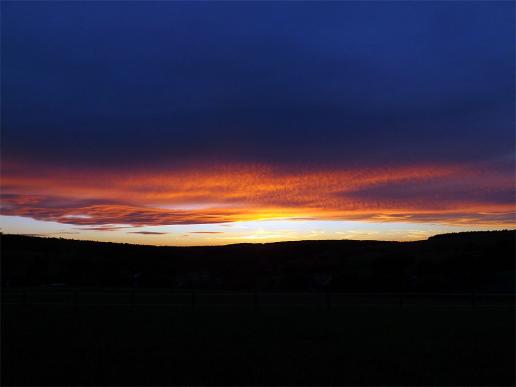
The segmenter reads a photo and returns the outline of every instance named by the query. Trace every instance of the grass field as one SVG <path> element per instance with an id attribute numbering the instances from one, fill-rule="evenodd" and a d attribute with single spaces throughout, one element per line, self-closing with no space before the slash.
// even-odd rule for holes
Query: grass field
<path id="1" fill-rule="evenodd" d="M 514 322 L 514 308 L 368 308 L 350 307 L 333 310 L 280 307 L 266 310 L 225 308 L 171 308 L 162 306 L 64 305 L 13 305 L 2 306 L 2 385 L 307 385 L 515 385 Z"/>

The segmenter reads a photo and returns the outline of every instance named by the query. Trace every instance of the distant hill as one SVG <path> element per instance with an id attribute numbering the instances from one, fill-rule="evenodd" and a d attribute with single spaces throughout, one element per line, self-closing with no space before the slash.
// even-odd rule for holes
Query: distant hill
<path id="1" fill-rule="evenodd" d="M 485 232 L 472 232 L 437 235 L 425 241 L 409 242 L 364 241 L 342 240 L 283 242 L 260 244 L 241 244 L 212 247 L 164 247 L 85 241 L 15 235 L 1 235 L 1 275 L 3 287 L 43 286 L 66 287 L 152 287 L 178 289 L 286 291 L 473 291 L 513 292 L 515 285 L 516 230 Z"/>

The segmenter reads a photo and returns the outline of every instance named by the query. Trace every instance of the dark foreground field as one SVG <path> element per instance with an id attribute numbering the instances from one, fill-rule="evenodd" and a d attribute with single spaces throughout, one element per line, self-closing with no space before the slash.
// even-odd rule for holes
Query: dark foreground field
<path id="1" fill-rule="evenodd" d="M 2 307 L 2 385 L 317 385 L 514 385 L 514 307 L 430 307 L 408 308 L 349 307 L 331 310 L 316 308 L 272 308 L 259 310 L 226 308 L 185 309 L 162 306 L 123 305 L 12 305 Z"/>
<path id="2" fill-rule="evenodd" d="M 2 385 L 132 386 L 173 385 L 239 385 L 500 386 L 515 385 L 515 328 L 514 295 L 516 231 L 446 234 L 423 241 L 406 243 L 367 241 L 307 241 L 270 244 L 188 248 L 140 246 L 6 235 L 1 236 L 2 321 Z"/>

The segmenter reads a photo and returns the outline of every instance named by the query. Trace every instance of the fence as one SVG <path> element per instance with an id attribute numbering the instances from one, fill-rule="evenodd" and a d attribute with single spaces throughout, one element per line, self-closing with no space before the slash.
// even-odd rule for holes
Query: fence
<path id="1" fill-rule="evenodd" d="M 329 309 L 334 309 L 348 307 L 389 307 L 393 308 L 420 307 L 515 307 L 515 294 L 509 293 L 348 293 L 288 293 L 234 292 L 180 292 L 164 290 L 129 290 L 125 289 L 91 290 L 79 289 L 67 290 L 32 289 L 3 290 L 1 294 L 1 304 L 33 305 L 37 304 L 70 305 L 78 306 L 83 305 L 150 305 L 167 307 L 199 308 L 220 307 L 240 307 L 257 309 L 291 307 Z"/>

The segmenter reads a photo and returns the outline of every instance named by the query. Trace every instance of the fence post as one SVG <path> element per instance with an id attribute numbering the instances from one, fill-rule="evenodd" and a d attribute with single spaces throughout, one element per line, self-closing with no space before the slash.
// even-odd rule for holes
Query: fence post
<path id="1" fill-rule="evenodd" d="M 258 310 L 258 293 L 259 292 L 255 291 L 253 297 L 254 305 L 254 309 L 255 311 Z"/>
<path id="2" fill-rule="evenodd" d="M 191 306 L 193 311 L 195 308 L 195 304 L 196 300 L 195 297 L 195 293 L 193 290 L 191 293 Z"/>

